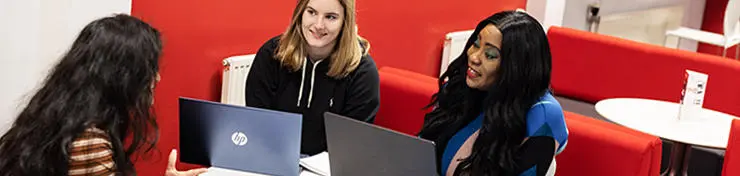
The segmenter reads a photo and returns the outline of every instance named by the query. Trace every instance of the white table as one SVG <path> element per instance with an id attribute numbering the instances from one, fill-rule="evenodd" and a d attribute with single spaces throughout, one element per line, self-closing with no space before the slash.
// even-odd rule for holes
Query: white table
<path id="1" fill-rule="evenodd" d="M 724 113 L 708 109 L 702 109 L 700 117 L 692 117 L 689 119 L 678 120 L 679 104 L 677 103 L 647 99 L 633 98 L 614 98 L 600 101 L 595 105 L 596 111 L 607 119 L 623 126 L 639 131 L 664 138 L 675 142 L 671 156 L 669 167 L 667 171 L 660 175 L 686 175 L 688 159 L 691 145 L 722 149 L 726 148 L 732 120 L 737 117 Z"/>

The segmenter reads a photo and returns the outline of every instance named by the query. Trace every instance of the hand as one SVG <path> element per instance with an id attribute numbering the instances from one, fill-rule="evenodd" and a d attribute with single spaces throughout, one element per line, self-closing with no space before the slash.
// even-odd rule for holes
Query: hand
<path id="1" fill-rule="evenodd" d="M 174 148 L 169 155 L 169 160 L 165 174 L 165 176 L 197 176 L 206 172 L 208 170 L 204 168 L 195 169 L 184 171 L 178 171 L 175 166 L 177 161 L 177 152 Z"/>

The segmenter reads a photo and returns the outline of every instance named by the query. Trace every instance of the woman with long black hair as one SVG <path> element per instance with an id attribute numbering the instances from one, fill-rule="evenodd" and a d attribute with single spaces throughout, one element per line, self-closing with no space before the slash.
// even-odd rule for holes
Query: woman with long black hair
<path id="1" fill-rule="evenodd" d="M 154 87 L 160 78 L 158 71 L 162 45 L 159 32 L 148 24 L 128 15 L 117 15 L 94 20 L 83 29 L 69 50 L 53 68 L 39 90 L 31 98 L 29 102 L 21 112 L 7 133 L 0 138 L 0 176 L 48 175 L 136 175 L 134 166 L 130 158 L 135 153 L 147 153 L 153 148 L 158 138 L 158 128 L 155 116 L 151 109 L 153 103 Z M 165 176 L 192 176 L 205 172 L 204 168 L 182 172 L 175 170 L 176 152 L 172 151 Z"/>
<path id="2" fill-rule="evenodd" d="M 568 135 L 562 110 L 559 104 L 550 93 L 551 58 L 548 40 L 540 24 L 525 12 L 505 11 L 493 15 L 480 22 L 467 42 L 465 51 L 453 62 L 439 79 L 439 90 L 433 97 L 430 106 L 435 109 L 426 115 L 424 125 L 418 136 L 434 141 L 437 145 L 438 166 L 441 175 L 470 175 L 474 176 L 497 175 L 545 175 L 556 154 L 560 153 L 565 147 Z"/>

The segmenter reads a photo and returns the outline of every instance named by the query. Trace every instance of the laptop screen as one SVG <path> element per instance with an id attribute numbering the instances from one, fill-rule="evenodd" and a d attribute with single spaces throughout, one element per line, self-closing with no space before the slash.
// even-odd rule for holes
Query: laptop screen
<path id="1" fill-rule="evenodd" d="M 273 175 L 296 175 L 299 171 L 298 163 L 299 159 L 302 116 L 298 114 L 248 107 L 231 105 L 188 98 L 179 98 L 180 124 L 180 141 L 181 161 L 188 163 Z"/>

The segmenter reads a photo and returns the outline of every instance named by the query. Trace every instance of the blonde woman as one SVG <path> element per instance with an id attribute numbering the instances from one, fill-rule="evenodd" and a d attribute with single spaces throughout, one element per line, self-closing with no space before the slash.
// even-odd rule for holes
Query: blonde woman
<path id="1" fill-rule="evenodd" d="M 323 120 L 323 113 L 327 111 L 347 116 L 359 120 L 372 123 L 379 105 L 379 80 L 376 65 L 368 53 L 370 47 L 369 42 L 358 35 L 355 26 L 355 0 L 299 0 L 293 14 L 291 24 L 284 33 L 267 41 L 258 51 L 246 83 L 246 106 L 264 108 L 303 114 L 301 154 L 313 155 L 326 150 L 325 130 Z"/>

